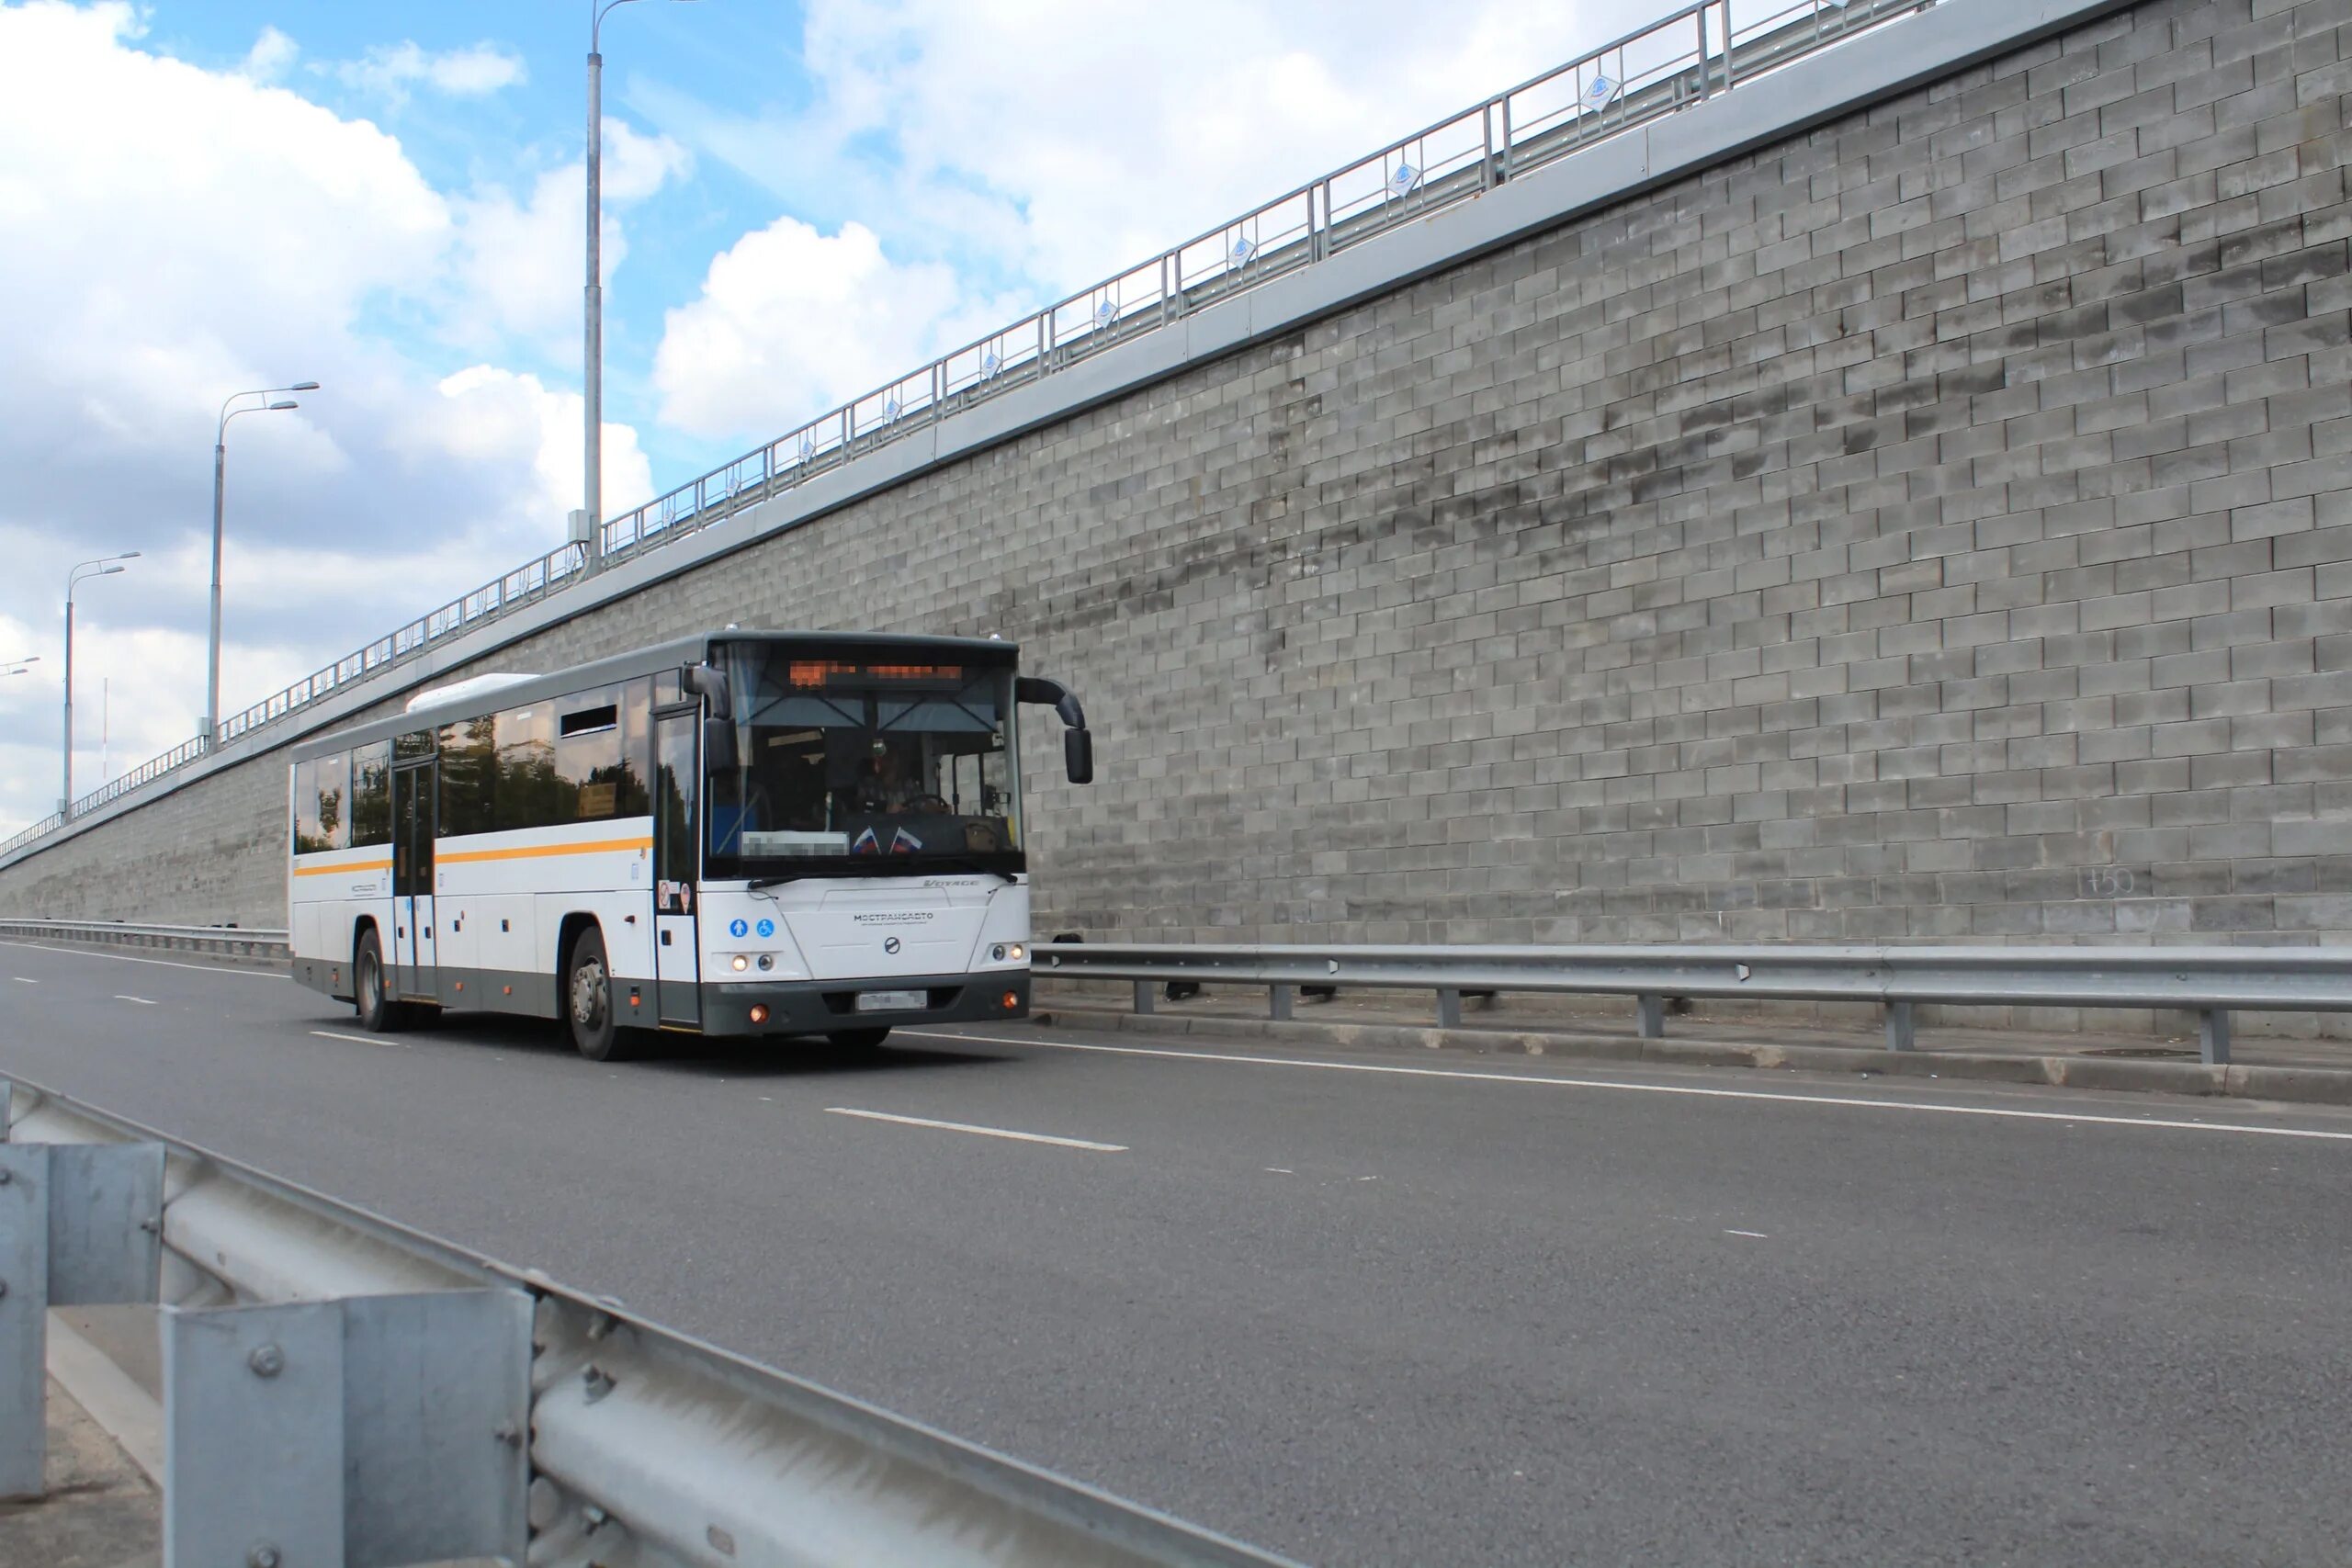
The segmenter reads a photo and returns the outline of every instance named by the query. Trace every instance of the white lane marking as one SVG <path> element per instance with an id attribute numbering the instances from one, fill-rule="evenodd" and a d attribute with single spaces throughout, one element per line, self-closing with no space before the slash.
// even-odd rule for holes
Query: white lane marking
<path id="1" fill-rule="evenodd" d="M 413 1046 L 410 1042 L 375 1036 L 368 1036 L 322 1030 L 312 1030 L 309 1032 L 316 1037 L 375 1046 L 390 1046 L 413 1050 Z"/>
<path id="2" fill-rule="evenodd" d="M 844 1107 L 827 1107 L 830 1113 L 872 1120 L 1095 1152 L 1127 1152 L 1127 1146 L 971 1124 L 907 1116 Z"/>
<path id="3" fill-rule="evenodd" d="M 153 1006 L 159 1005 L 156 1001 L 140 997 L 124 994 L 115 994 L 114 998 L 146 1006 Z"/>
<path id="4" fill-rule="evenodd" d="M 1769 1239 L 1767 1233 L 1760 1233 L 1752 1231 L 1736 1229 L 1727 1229 L 1724 1234 L 1737 1236 L 1758 1239 Z"/>
<path id="5" fill-rule="evenodd" d="M 1281 1174 L 1295 1174 L 1295 1170 L 1289 1168 L 1263 1168 L 1267 1173 Z"/>
<path id="6" fill-rule="evenodd" d="M 2040 1111 L 1612 1080 L 1598 1080 L 1525 1074 L 1351 1063 L 1121 1046 L 926 1031 L 916 1036 L 1046 1048 L 1067 1051 L 1254 1066 L 1606 1090 L 1765 1102 L 1906 1111 L 2147 1129 L 2273 1136 L 2352 1143 L 2352 1132 L 2252 1125 L 2244 1123 L 2121 1116 L 2091 1112 Z"/>
<path id="7" fill-rule="evenodd" d="M 0 939 L 0 946 L 11 946 L 82 957 L 92 957 L 178 968 L 217 975 L 239 976 L 286 984 L 290 978 L 288 973 L 266 971 L 222 964 L 192 964 L 142 957 L 130 954 Z"/>
<path id="8" fill-rule="evenodd" d="M 37 979 L 22 976 L 11 976 L 16 983 L 28 984 L 39 984 Z"/>

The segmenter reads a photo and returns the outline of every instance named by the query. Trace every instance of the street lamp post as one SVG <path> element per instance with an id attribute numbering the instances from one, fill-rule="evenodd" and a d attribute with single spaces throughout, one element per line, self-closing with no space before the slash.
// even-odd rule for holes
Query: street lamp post
<path id="1" fill-rule="evenodd" d="M 60 818 L 68 818 L 72 816 L 74 727 L 73 718 L 73 675 L 74 590 L 80 581 L 96 577 L 119 573 L 126 570 L 121 562 L 140 558 L 141 552 L 134 551 L 76 564 L 69 573 L 65 601 L 62 773 Z"/>
<path id="2" fill-rule="evenodd" d="M 584 424 L 583 506 L 589 542 L 588 565 L 594 570 L 601 551 L 602 295 L 600 273 L 601 141 L 601 26 L 605 15 L 631 0 L 610 0 L 595 12 L 592 24 L 591 49 L 587 56 L 586 195 L 584 321 Z"/>
<path id="3" fill-rule="evenodd" d="M 27 674 L 30 673 L 29 666 L 39 661 L 39 656 L 28 656 L 21 659 L 0 661 L 0 678 Z"/>
<path id="4" fill-rule="evenodd" d="M 249 390 L 235 394 L 224 401 L 216 431 L 212 531 L 207 709 L 199 738 L 208 752 L 214 749 L 220 703 L 220 671 L 222 628 L 222 570 L 225 458 L 225 428 L 230 420 L 243 413 L 292 410 L 300 405 L 292 400 L 278 400 L 240 408 L 233 406 L 249 398 L 272 398 L 281 392 L 316 390 L 321 385 L 314 380 L 296 383 L 288 387 Z"/>

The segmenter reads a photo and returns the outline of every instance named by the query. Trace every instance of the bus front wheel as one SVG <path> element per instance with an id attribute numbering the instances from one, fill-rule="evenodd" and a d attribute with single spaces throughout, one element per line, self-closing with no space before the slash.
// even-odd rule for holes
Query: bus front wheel
<path id="1" fill-rule="evenodd" d="M 613 998 L 614 990 L 601 931 L 591 926 L 575 939 L 566 965 L 563 997 L 566 1016 L 574 1046 L 584 1058 L 599 1062 L 623 1061 L 634 1055 L 634 1036 L 619 1027 Z"/>
<path id="2" fill-rule="evenodd" d="M 395 1006 L 387 997 L 379 939 L 372 929 L 361 933 L 354 960 L 356 1015 L 359 1028 L 372 1033 L 389 1032 L 395 1024 Z"/>

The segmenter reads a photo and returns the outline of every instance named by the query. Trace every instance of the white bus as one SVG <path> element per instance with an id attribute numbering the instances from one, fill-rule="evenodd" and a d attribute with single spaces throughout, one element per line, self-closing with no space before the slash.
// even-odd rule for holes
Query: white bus
<path id="1" fill-rule="evenodd" d="M 580 1052 L 599 1062 L 634 1054 L 655 1030 L 710 1035 L 822 1036 L 850 1047 L 879 1044 L 894 1025 L 1018 1019 L 1028 1012 L 1030 916 L 1014 710 L 1020 703 L 1053 705 L 1065 727 L 1064 768 L 1073 783 L 1091 781 L 1091 743 L 1078 700 L 1056 682 L 1017 674 L 1017 648 L 1003 640 L 866 634 L 759 632 L 726 629 L 543 676 L 483 678 L 419 697 L 406 713 L 292 747 L 288 923 L 295 979 L 355 1006 L 361 1027 L 378 1032 L 438 1010 L 471 1009 L 564 1020 Z"/>

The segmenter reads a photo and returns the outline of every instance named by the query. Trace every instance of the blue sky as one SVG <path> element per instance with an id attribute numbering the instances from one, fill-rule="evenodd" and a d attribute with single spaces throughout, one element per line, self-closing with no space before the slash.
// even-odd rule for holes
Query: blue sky
<path id="1" fill-rule="evenodd" d="M 103 678 L 112 702 L 109 772 L 186 740 L 201 716 L 211 444 L 221 399 L 241 389 L 319 379 L 300 408 L 230 426 L 224 705 L 232 712 L 558 544 L 579 494 L 585 0 L 378 6 L 258 0 L 0 0 L 0 662 L 37 654 L 31 675 L 0 679 L 0 836 L 55 807 L 62 583 L 74 561 L 130 549 L 141 558 L 77 598 L 76 681 L 86 713 Z M 1419 0 L 1193 0 L 1179 13 L 1138 0 L 632 0 L 605 22 L 605 513 L 621 513 L 942 354 L 1598 42 L 1627 19 L 1582 1 L 1459 0 L 1440 17 Z M 94 726 L 76 732 L 79 788 L 101 776 Z"/>
<path id="2" fill-rule="evenodd" d="M 289 38 L 301 52 L 280 79 L 291 89 L 349 118 L 371 119 L 397 136 L 408 157 L 436 188 L 458 189 L 488 182 L 520 186 L 582 156 L 588 6 L 549 0 L 495 6 L 419 0 L 397 7 L 211 0 L 203 5 L 165 3 L 149 6 L 147 47 L 214 70 L 237 70 L 267 28 Z M 647 372 L 667 307 L 691 296 L 710 257 L 776 213 L 771 193 L 722 161 L 708 161 L 645 200 L 628 229 L 628 278 L 607 288 L 605 416 L 639 427 L 660 478 L 682 479 L 735 456 L 742 443 L 700 440 L 661 427 L 652 416 Z M 680 96 L 788 115 L 806 109 L 809 85 L 797 59 L 803 19 L 800 6 L 709 0 L 628 0 L 604 23 L 605 114 L 651 129 L 639 102 Z M 410 42 L 429 58 L 484 51 L 519 66 L 515 81 L 496 90 L 455 96 L 413 82 L 397 99 L 363 74 L 374 51 L 380 78 L 394 62 L 382 56 Z M 524 352 L 514 357 L 577 383 L 579 347 L 562 358 Z M 826 217 L 823 187 L 812 180 L 805 207 Z M 645 498 L 607 496 L 610 511 Z M 402 322 L 388 315 L 379 329 L 397 333 Z"/>

